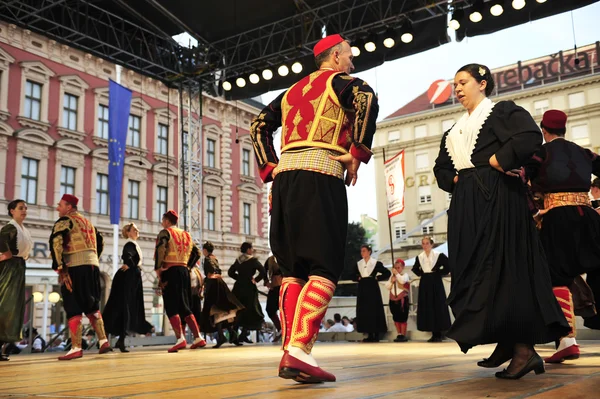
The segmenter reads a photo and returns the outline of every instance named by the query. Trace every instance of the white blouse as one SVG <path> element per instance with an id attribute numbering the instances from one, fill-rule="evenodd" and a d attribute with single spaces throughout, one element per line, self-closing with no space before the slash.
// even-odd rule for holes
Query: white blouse
<path id="1" fill-rule="evenodd" d="M 440 253 L 432 250 L 428 257 L 424 251 L 419 255 L 418 256 L 419 262 L 423 273 L 431 273 L 439 257 Z"/>
<path id="2" fill-rule="evenodd" d="M 17 257 L 21 257 L 25 260 L 27 260 L 30 254 L 33 247 L 33 242 L 31 236 L 29 232 L 25 227 L 21 227 L 15 220 L 11 220 L 9 223 L 16 227 L 17 233 L 17 247 L 18 251 Z"/>
<path id="3" fill-rule="evenodd" d="M 357 263 L 359 272 L 361 276 L 361 278 L 365 278 L 370 277 L 376 265 L 377 261 L 376 259 L 372 258 L 370 258 L 368 262 L 365 262 L 363 258 Z"/>

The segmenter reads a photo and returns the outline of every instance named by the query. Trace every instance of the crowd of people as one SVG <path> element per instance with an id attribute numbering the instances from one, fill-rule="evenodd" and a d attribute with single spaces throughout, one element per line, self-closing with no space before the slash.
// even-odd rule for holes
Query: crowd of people
<path id="1" fill-rule="evenodd" d="M 576 300 L 591 303 L 600 296 L 600 217 L 589 198 L 592 175 L 600 176 L 600 159 L 596 154 L 565 139 L 567 115 L 558 109 L 545 112 L 540 128 L 528 112 L 511 101 L 491 101 L 495 80 L 486 65 L 469 64 L 456 71 L 453 91 L 466 112 L 442 138 L 434 172 L 439 188 L 453 194 L 448 213 L 448 257 L 434 250 L 431 237 L 422 239 L 423 252 L 416 257 L 412 272 L 420 278 L 418 298 L 417 329 L 431 332 L 430 342 L 440 342 L 444 335 L 456 341 L 464 353 L 476 345 L 497 344 L 491 356 L 477 363 L 482 367 L 494 368 L 511 361 L 506 369 L 495 374 L 498 379 L 518 379 L 530 372 L 544 373 L 544 361 L 535 350 L 535 344 L 557 342 L 557 352 L 545 362 L 559 362 L 580 357 L 575 335 Z M 251 243 L 242 243 L 241 253 L 227 273 L 236 283 L 231 291 L 225 282 L 211 242 L 202 245 L 204 276 L 196 266 L 202 255 L 188 232 L 177 227 L 178 214 L 171 210 L 164 214 L 155 252 L 155 268 L 166 312 L 178 342 L 168 352 L 187 349 L 184 331 L 186 325 L 194 337 L 191 350 L 207 345 L 199 331 L 217 333 L 217 348 L 226 343 L 225 330 L 234 346 L 248 341 L 247 332 L 262 327 L 264 316 L 258 300 L 257 284 L 262 280 L 269 291 L 266 309 L 282 342 L 283 353 L 278 369 L 279 377 L 305 383 L 334 382 L 337 377 L 319 367 L 311 352 L 320 330 L 346 332 L 352 327 L 366 335 L 365 342 L 376 342 L 387 329 L 380 283 L 389 291 L 389 306 L 397 333 L 396 342 L 406 342 L 410 284 L 403 259 L 396 259 L 391 272 L 373 257 L 370 246 L 362 246 L 355 279 L 359 285 L 354 323 L 338 315 L 322 323 L 343 269 L 348 217 L 346 186 L 355 185 L 361 163 L 369 163 L 379 107 L 377 97 L 368 83 L 349 75 L 354 69 L 350 43 L 337 33 L 321 39 L 313 49 L 318 70 L 300 80 L 268 105 L 251 124 L 250 133 L 262 181 L 272 183 L 270 199 L 270 243 L 273 254 L 264 267 L 253 255 Z M 58 273 L 71 336 L 71 350 L 59 359 L 66 360 L 82 357 L 82 316 L 86 315 L 96 332 L 100 354 L 112 351 L 105 332 L 120 336 L 117 346 L 124 351 L 123 336 L 132 331 L 143 335 L 152 329 L 143 319 L 139 271 L 143 256 L 135 241 L 140 233 L 132 223 L 122 229 L 128 240 L 123 250 L 123 267 L 116 276 L 104 319 L 99 311 L 100 292 L 98 262 L 103 239 L 91 223 L 77 211 L 78 198 L 65 194 L 57 206 L 60 218 L 54 225 L 50 241 L 54 268 Z M 23 321 L 25 262 L 33 244 L 24 224 L 28 204 L 18 199 L 8 205 L 11 222 L 0 230 L 0 341 L 18 342 Z M 600 329 L 600 315 L 587 305 L 586 327 Z M 273 134 L 281 127 L 281 156 L 274 148 Z M 442 278 L 451 274 L 451 291 L 447 300 Z M 455 317 L 452 324 L 447 304 Z"/>

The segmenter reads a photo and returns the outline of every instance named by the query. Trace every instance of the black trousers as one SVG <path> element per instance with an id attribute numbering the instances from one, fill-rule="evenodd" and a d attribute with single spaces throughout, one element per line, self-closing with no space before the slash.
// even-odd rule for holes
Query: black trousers
<path id="1" fill-rule="evenodd" d="M 270 237 L 271 247 L 284 277 L 300 278 L 306 281 L 312 275 L 325 278 L 337 284 L 344 267 L 344 256 L 348 219 L 348 208 L 345 185 L 341 179 L 320 173 L 301 170 L 281 172 L 275 178 L 272 190 L 272 204 Z"/>
<path id="2" fill-rule="evenodd" d="M 162 291 L 166 314 L 169 318 L 178 315 L 183 319 L 193 313 L 191 305 L 191 286 L 189 272 L 188 268 L 184 266 L 173 266 L 162 272 L 161 276 L 161 280 L 165 285 Z"/>
<path id="3" fill-rule="evenodd" d="M 100 279 L 100 274 L 98 266 L 88 265 L 68 267 L 68 272 L 72 282 L 72 292 L 67 289 L 65 285 L 61 285 L 61 292 L 63 299 L 63 305 L 68 319 L 84 314 L 89 314 L 94 313 L 99 310 L 101 294 Z"/>

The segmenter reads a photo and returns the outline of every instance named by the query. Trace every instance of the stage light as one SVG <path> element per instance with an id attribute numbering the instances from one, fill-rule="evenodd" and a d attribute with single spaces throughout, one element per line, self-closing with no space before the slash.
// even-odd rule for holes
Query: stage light
<path id="1" fill-rule="evenodd" d="M 513 0 L 512 3 L 512 7 L 516 10 L 520 10 L 525 7 L 526 3 L 526 1 L 524 0 Z"/>
<path id="2" fill-rule="evenodd" d="M 299 62 L 295 62 L 292 66 L 291 68 L 294 73 L 299 74 L 301 72 L 302 72 L 303 67 L 301 63 Z"/>
<path id="3" fill-rule="evenodd" d="M 240 77 L 236 79 L 236 85 L 241 88 L 245 87 L 246 83 L 245 79 L 241 77 Z"/>
<path id="4" fill-rule="evenodd" d="M 504 10 L 502 5 L 498 3 L 498 4 L 493 5 L 490 9 L 491 16 L 492 15 L 496 17 L 499 16 L 503 14 Z"/>
<path id="5" fill-rule="evenodd" d="M 473 5 L 471 14 L 469 16 L 469 20 L 470 18 L 471 22 L 476 23 L 480 22 L 483 18 L 482 14 L 483 8 L 483 0 L 477 0 Z"/>
<path id="6" fill-rule="evenodd" d="M 56 292 L 51 292 L 48 297 L 48 301 L 51 303 L 55 303 L 59 302 L 60 298 L 60 294 Z"/>
<path id="7" fill-rule="evenodd" d="M 361 53 L 360 48 L 354 45 L 351 48 L 352 53 L 354 57 L 356 57 L 360 56 Z"/>
<path id="8" fill-rule="evenodd" d="M 226 81 L 224 82 L 223 82 L 222 86 L 225 91 L 230 91 L 232 88 L 232 86 L 230 82 Z"/>
<path id="9" fill-rule="evenodd" d="M 278 69 L 278 74 L 283 77 L 288 75 L 289 73 L 289 68 L 285 65 L 281 65 Z"/>
<path id="10" fill-rule="evenodd" d="M 259 74 L 254 73 L 249 76 L 249 80 L 252 84 L 256 84 L 259 83 L 260 79 L 258 75 Z"/>
<path id="11" fill-rule="evenodd" d="M 539 3 L 544 3 L 548 0 L 535 0 Z"/>
<path id="12" fill-rule="evenodd" d="M 387 48 L 391 48 L 395 46 L 395 41 L 394 36 L 395 38 L 395 33 L 393 29 L 390 28 L 386 30 L 385 34 L 385 38 L 383 42 L 384 46 Z"/>
<path id="13" fill-rule="evenodd" d="M 461 21 L 463 20 L 464 16 L 464 12 L 462 9 L 458 8 L 453 11 L 451 19 L 448 24 L 449 28 L 455 30 L 455 31 L 459 29 L 461 25 Z"/>
<path id="14" fill-rule="evenodd" d="M 361 49 L 364 45 L 364 40 L 361 38 L 357 38 L 352 44 L 352 52 L 354 57 L 356 57 L 360 56 L 361 52 Z"/>
<path id="15" fill-rule="evenodd" d="M 413 31 L 412 24 L 408 20 L 404 25 L 402 29 L 401 41 L 407 44 L 413 41 Z"/>
<path id="16" fill-rule="evenodd" d="M 376 46 L 375 41 L 376 43 L 377 38 L 375 34 L 370 34 L 372 35 L 369 35 L 364 46 L 365 50 L 368 52 L 373 52 L 376 50 Z"/>
<path id="17" fill-rule="evenodd" d="M 271 80 L 273 77 L 273 72 L 269 69 L 265 69 L 264 71 L 263 69 L 262 75 L 263 79 L 267 80 Z"/>

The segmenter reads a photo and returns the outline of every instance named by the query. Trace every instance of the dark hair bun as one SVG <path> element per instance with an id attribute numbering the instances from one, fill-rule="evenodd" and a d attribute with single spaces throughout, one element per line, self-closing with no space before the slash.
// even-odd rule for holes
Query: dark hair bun
<path id="1" fill-rule="evenodd" d="M 457 73 L 465 71 L 475 78 L 476 81 L 480 83 L 484 80 L 488 83 L 485 90 L 485 94 L 488 98 L 493 92 L 495 87 L 494 79 L 490 70 L 487 66 L 480 64 L 468 64 L 459 69 Z"/>

